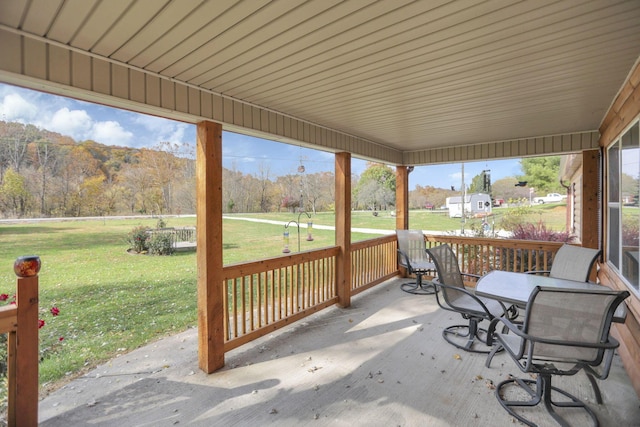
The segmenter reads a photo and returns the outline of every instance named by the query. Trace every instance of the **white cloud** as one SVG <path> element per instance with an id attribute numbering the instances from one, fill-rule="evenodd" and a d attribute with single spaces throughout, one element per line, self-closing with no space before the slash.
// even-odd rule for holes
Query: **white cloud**
<path id="1" fill-rule="evenodd" d="M 195 143 L 195 141 L 186 141 L 186 134 L 188 129 L 188 125 L 184 123 L 173 123 L 173 128 L 170 134 L 167 139 L 168 142 L 175 143 L 189 143 L 187 142 Z"/>
<path id="2" fill-rule="evenodd" d="M 93 126 L 93 120 L 85 110 L 70 110 L 65 107 L 56 111 L 51 118 L 44 122 L 40 122 L 39 126 L 51 131 L 66 135 L 80 141 L 86 139 Z"/>
<path id="3" fill-rule="evenodd" d="M 91 132 L 91 137 L 88 138 L 107 145 L 126 146 L 130 146 L 134 138 L 134 134 L 126 130 L 116 121 L 104 121 L 94 123 Z"/>
<path id="4" fill-rule="evenodd" d="M 23 123 L 27 123 L 38 117 L 38 107 L 25 99 L 17 93 L 7 93 L 3 98 L 2 103 L 0 103 L 0 115 L 3 121 L 15 121 Z"/>
<path id="5" fill-rule="evenodd" d="M 144 137 L 145 145 L 150 146 L 155 146 L 162 142 L 168 142 L 181 145 L 187 144 L 193 146 L 195 143 L 195 125 L 179 122 L 153 116 L 133 114 L 130 121 L 135 125 L 144 128 Z"/>

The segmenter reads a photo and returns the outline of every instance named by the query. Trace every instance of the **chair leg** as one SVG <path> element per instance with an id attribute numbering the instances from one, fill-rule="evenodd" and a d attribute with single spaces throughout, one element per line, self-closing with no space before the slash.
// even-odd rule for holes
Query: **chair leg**
<path id="1" fill-rule="evenodd" d="M 436 289 L 434 284 L 430 282 L 423 282 L 423 273 L 418 272 L 414 272 L 416 278 L 416 282 L 406 283 L 402 284 L 401 287 L 402 290 L 408 293 L 420 295 L 431 295 L 436 293 Z"/>
<path id="2" fill-rule="evenodd" d="M 594 376 L 587 372 L 586 374 L 592 386 L 596 398 L 596 402 L 599 404 L 603 404 L 602 396 L 598 385 Z"/>
<path id="3" fill-rule="evenodd" d="M 482 334 L 487 335 L 487 330 L 483 328 L 478 328 L 478 320 L 471 318 L 468 325 L 453 325 L 448 327 L 443 330 L 442 335 L 445 340 L 456 347 L 469 352 L 488 354 L 491 350 L 486 345 L 486 340 L 480 335 Z M 482 349 L 474 348 L 478 345 L 483 345 L 486 347 Z"/>
<path id="4" fill-rule="evenodd" d="M 585 410 L 592 420 L 595 426 L 599 426 L 599 422 L 595 413 L 583 402 L 576 397 L 563 390 L 551 385 L 551 374 L 538 374 L 537 380 L 514 378 L 503 381 L 496 386 L 495 395 L 502 407 L 510 414 L 523 423 L 532 427 L 536 427 L 536 424 L 517 413 L 513 408 L 522 407 L 533 407 L 542 402 L 546 410 L 559 425 L 569 427 L 569 423 L 555 411 L 554 407 L 571 408 L 581 408 Z M 509 386 L 517 386 L 529 394 L 531 400 L 519 401 L 510 401 L 503 398 L 505 394 L 505 389 Z M 570 399 L 569 401 L 553 401 L 551 395 L 553 391 L 560 394 Z M 531 386 L 535 383 L 535 389 Z"/>
<path id="5" fill-rule="evenodd" d="M 494 344 L 492 349 L 488 355 L 484 365 L 488 368 L 490 368 L 491 362 L 493 358 L 496 354 L 504 349 L 502 345 L 500 343 L 496 342 Z"/>

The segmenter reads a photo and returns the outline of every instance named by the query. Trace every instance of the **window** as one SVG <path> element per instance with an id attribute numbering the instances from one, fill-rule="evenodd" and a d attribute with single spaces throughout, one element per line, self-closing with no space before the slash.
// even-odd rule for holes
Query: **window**
<path id="1" fill-rule="evenodd" d="M 608 196 L 607 200 L 608 220 L 608 262 L 613 265 L 636 293 L 640 295 L 639 282 L 639 248 L 640 226 L 639 204 L 640 194 L 640 122 L 636 121 L 617 141 L 608 148 Z"/>

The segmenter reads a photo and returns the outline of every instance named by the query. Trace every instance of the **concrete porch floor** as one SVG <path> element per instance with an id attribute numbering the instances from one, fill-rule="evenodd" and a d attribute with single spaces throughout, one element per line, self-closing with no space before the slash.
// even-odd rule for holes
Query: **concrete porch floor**
<path id="1" fill-rule="evenodd" d="M 448 344 L 440 334 L 445 326 L 466 323 L 459 315 L 439 309 L 433 296 L 409 295 L 398 288 L 405 279 L 393 279 L 353 298 L 349 309 L 333 307 L 228 353 L 225 367 L 209 376 L 201 372 L 197 364 L 197 332 L 192 329 L 164 339 L 116 358 L 66 385 L 42 399 L 39 406 L 40 426 L 168 426 L 181 425 L 214 426 L 258 426 L 265 425 L 292 426 L 492 426 L 521 425 L 497 403 L 492 386 L 510 375 L 525 377 L 507 355 L 497 354 L 490 369 L 484 366 L 485 355 L 467 353 Z M 617 356 L 609 378 L 599 382 L 605 404 L 597 406 L 592 389 L 584 372 L 571 377 L 554 378 L 554 384 L 585 400 L 597 414 L 602 426 L 640 426 L 640 402 Z M 556 425 L 541 409 L 533 409 L 531 419 L 541 426 Z M 567 417 L 576 426 L 589 425 L 579 412 L 568 410 Z"/>

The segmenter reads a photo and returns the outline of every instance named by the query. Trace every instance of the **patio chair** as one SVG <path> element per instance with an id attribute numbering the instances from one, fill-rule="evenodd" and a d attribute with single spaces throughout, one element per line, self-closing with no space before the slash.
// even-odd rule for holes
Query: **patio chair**
<path id="1" fill-rule="evenodd" d="M 465 288 L 463 278 L 468 277 L 480 278 L 480 276 L 465 273 L 461 273 L 456 255 L 447 243 L 427 250 L 436 266 L 437 278 L 433 280 L 438 290 L 436 297 L 438 305 L 443 309 L 459 313 L 463 318 L 468 320 L 468 324 L 447 326 L 442 333 L 444 339 L 454 346 L 469 352 L 484 353 L 489 353 L 491 349 L 486 346 L 487 338 L 487 330 L 478 326 L 482 320 L 492 320 L 503 316 L 513 321 L 518 316 L 518 309 L 514 306 L 507 306 L 500 301 L 476 296 L 471 290 Z"/>
<path id="2" fill-rule="evenodd" d="M 591 270 L 594 264 L 601 253 L 601 250 L 571 245 L 565 244 L 557 251 L 552 263 L 551 269 L 542 271 L 534 270 L 527 272 L 530 274 L 544 274 L 552 277 L 564 279 L 584 282 L 588 281 Z"/>
<path id="3" fill-rule="evenodd" d="M 551 416 L 561 425 L 568 425 L 561 415 L 555 412 L 554 407 L 583 408 L 597 426 L 599 421 L 593 411 L 576 397 L 550 384 L 554 375 L 573 375 L 582 370 L 586 372 L 599 399 L 599 390 L 594 378 L 607 379 L 615 348 L 620 345 L 609 333 L 614 312 L 620 303 L 630 295 L 628 291 L 616 291 L 606 288 L 600 290 L 555 289 L 536 287 L 528 301 L 524 321 L 517 325 L 504 318 L 493 319 L 488 329 L 489 343 L 502 346 L 524 373 L 538 374 L 536 379 L 509 378 L 496 386 L 496 397 L 505 410 L 522 422 L 530 426 L 537 425 L 516 412 L 515 408 L 531 408 L 541 403 Z M 509 400 L 508 396 L 523 397 L 522 390 L 526 392 L 528 400 Z M 494 333 L 499 322 L 507 331 L 503 333 Z"/>
<path id="4" fill-rule="evenodd" d="M 408 274 L 416 276 L 415 282 L 402 283 L 401 289 L 408 293 L 425 295 L 432 294 L 436 292 L 435 286 L 430 282 L 423 282 L 423 276 L 435 270 L 435 266 L 430 260 L 426 252 L 425 239 L 421 230 L 396 230 L 398 245 L 397 253 L 399 266 L 406 268 Z"/>

